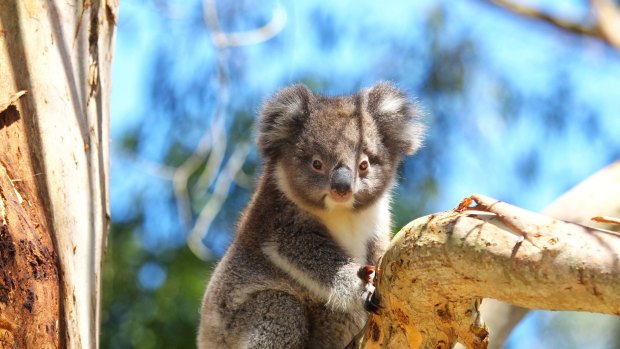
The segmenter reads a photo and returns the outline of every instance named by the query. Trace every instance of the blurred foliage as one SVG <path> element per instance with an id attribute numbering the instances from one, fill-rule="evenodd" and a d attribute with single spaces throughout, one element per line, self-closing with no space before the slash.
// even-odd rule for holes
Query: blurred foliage
<path id="1" fill-rule="evenodd" d="M 140 227 L 140 218 L 130 222 L 112 223 L 108 244 L 108 249 L 103 270 L 103 335 L 101 339 L 101 348 L 190 348 L 195 346 L 196 325 L 198 322 L 199 306 L 211 266 L 201 263 L 187 247 L 163 249 L 153 252 L 145 250 L 140 241 L 143 237 Z"/>
<path id="2" fill-rule="evenodd" d="M 171 181 L 177 168 L 195 153 L 202 136 L 222 120 L 223 132 L 213 135 L 203 161 L 189 173 L 187 184 L 191 224 L 197 220 L 204 206 L 217 195 L 217 182 L 202 179 L 220 139 L 225 141 L 219 172 L 232 156 L 238 143 L 252 141 L 254 118 L 262 100 L 278 88 L 294 82 L 303 82 L 318 93 L 344 94 L 380 80 L 392 80 L 419 99 L 430 129 L 423 149 L 415 156 L 407 159 L 399 171 L 400 183 L 395 193 L 393 212 L 396 228 L 421 215 L 454 207 L 463 196 L 478 191 L 536 210 L 601 165 L 620 156 L 617 134 L 602 113 L 620 113 L 620 108 L 603 111 L 593 94 L 575 93 L 583 90 L 575 58 L 567 63 L 541 58 L 553 52 L 520 53 L 526 63 L 495 56 L 499 44 L 488 41 L 497 33 L 481 32 L 471 15 L 486 12 L 487 19 L 497 15 L 478 3 L 430 1 L 415 4 L 404 1 L 382 5 L 371 2 L 285 2 L 288 17 L 287 28 L 272 40 L 253 46 L 218 49 L 211 42 L 200 1 L 182 2 L 170 0 L 143 2 L 121 1 L 112 110 L 124 110 L 112 115 L 113 137 L 111 183 L 112 224 L 103 274 L 102 348 L 194 348 L 200 301 L 213 262 L 201 262 L 188 248 L 185 241 L 189 227 L 183 220 Z M 254 178 L 260 170 L 258 153 L 251 151 L 202 241 L 219 258 L 230 243 L 239 214 L 251 196 Z M 256 5 L 255 1 L 218 1 L 220 29 L 230 31 L 249 30 L 268 23 L 275 0 Z M 586 45 L 571 40 L 558 54 L 576 52 Z M 136 65 L 129 53 L 142 50 L 141 61 Z M 561 342 L 563 348 L 580 347 L 576 342 Z M 117 106 L 135 99 L 133 109 Z M 141 81 L 136 89 L 128 82 L 132 77 Z M 524 66 L 539 60 L 545 61 L 535 68 Z M 566 327 L 550 324 L 567 332 Z"/>

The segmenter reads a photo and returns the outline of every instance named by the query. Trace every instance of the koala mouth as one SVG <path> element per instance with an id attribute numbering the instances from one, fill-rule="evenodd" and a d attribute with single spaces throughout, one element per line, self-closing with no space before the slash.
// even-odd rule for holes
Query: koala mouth
<path id="1" fill-rule="evenodd" d="M 353 196 L 351 191 L 350 191 L 343 193 L 338 192 L 333 190 L 331 190 L 329 194 L 330 195 L 327 195 L 329 201 L 334 204 L 338 205 L 349 206 L 352 204 L 353 200 Z"/>
<path id="2" fill-rule="evenodd" d="M 344 203 L 348 202 L 352 198 L 352 194 L 350 191 L 345 193 L 340 193 L 333 191 L 331 191 L 329 197 L 334 201 L 338 203 Z"/>

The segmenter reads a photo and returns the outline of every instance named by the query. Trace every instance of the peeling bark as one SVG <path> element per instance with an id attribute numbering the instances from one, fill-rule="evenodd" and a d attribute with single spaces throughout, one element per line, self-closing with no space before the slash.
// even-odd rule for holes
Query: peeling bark
<path id="1" fill-rule="evenodd" d="M 2 0 L 0 6 L 0 348 L 98 348 L 99 274 L 107 226 L 108 117 L 109 111 L 110 69 L 115 21 L 116 3 L 103 1 Z"/>
<path id="2" fill-rule="evenodd" d="M 57 264 L 58 260 L 52 242 L 48 224 L 45 220 L 45 214 L 39 205 L 40 199 L 30 186 L 10 175 L 9 169 L 0 160 L 0 348 L 55 348 L 60 346 L 59 329 L 59 278 Z"/>

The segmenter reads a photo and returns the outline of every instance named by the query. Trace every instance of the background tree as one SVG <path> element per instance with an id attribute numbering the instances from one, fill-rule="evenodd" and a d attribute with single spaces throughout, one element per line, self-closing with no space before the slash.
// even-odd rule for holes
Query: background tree
<path id="1" fill-rule="evenodd" d="M 117 10 L 116 1 L 22 1 L 6 0 L 0 4 L 0 348 L 97 348 L 99 337 L 99 310 L 101 265 L 108 223 L 108 127 L 111 61 Z"/>
<path id="2" fill-rule="evenodd" d="M 104 280 L 104 345 L 116 348 L 133 347 L 138 343 L 145 348 L 192 347 L 198 316 L 198 304 L 210 268 L 195 257 L 194 252 L 211 263 L 226 250 L 239 212 L 251 194 L 258 158 L 252 146 L 252 124 L 261 100 L 283 85 L 302 81 L 317 91 L 332 94 L 345 93 L 387 78 L 417 96 L 427 113 L 430 133 L 423 151 L 403 165 L 394 211 L 396 229 L 415 217 L 452 208 L 464 197 L 478 191 L 537 212 L 584 178 L 619 157 L 617 107 L 620 68 L 616 53 L 600 40 L 569 35 L 519 19 L 483 2 L 402 1 L 374 2 L 265 2 L 258 6 L 252 1 L 218 2 L 193 2 L 155 1 L 146 4 L 128 0 L 122 3 L 115 75 L 119 77 L 113 93 L 112 148 L 112 230 Z M 619 322 L 592 315 L 574 316 L 564 313 L 554 321 L 545 313 L 536 313 L 517 329 L 518 340 L 508 342 L 509 347 L 579 347 L 584 343 L 612 344 Z M 588 6 L 558 1 L 548 8 L 550 12 L 587 19 Z M 562 336 L 548 335 L 549 324 L 555 324 Z M 159 335 L 164 329 L 177 335 Z"/>

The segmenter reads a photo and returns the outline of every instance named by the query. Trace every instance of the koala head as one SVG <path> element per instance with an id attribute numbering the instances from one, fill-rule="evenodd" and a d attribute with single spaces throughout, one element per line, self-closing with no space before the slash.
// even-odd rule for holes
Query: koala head
<path id="1" fill-rule="evenodd" d="M 420 121 L 420 113 L 407 99 L 405 94 L 388 83 L 380 83 L 351 96 L 337 97 L 326 97 L 315 95 L 305 85 L 293 85 L 282 90 L 264 104 L 260 117 L 258 145 L 266 161 L 266 172 L 272 173 L 277 185 L 293 202 L 309 210 L 321 210 L 341 207 L 357 210 L 368 206 L 385 193 L 392 185 L 398 165 L 404 156 L 415 152 L 421 145 L 423 127 Z"/>

